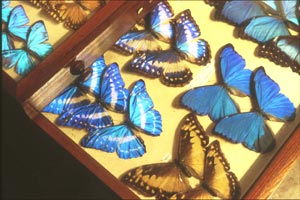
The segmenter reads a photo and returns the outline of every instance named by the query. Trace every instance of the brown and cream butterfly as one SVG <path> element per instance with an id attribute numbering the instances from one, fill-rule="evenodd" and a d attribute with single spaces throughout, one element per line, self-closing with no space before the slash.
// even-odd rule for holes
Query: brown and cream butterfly
<path id="1" fill-rule="evenodd" d="M 106 1 L 102 0 L 72 0 L 74 1 L 66 0 L 28 0 L 32 3 L 38 7 L 42 8 L 44 10 L 56 20 L 60 22 L 63 22 L 65 27 L 76 30 L 77 29 L 86 22 L 86 21 L 90 15 L 91 14 L 106 3 Z"/>
<path id="2" fill-rule="evenodd" d="M 233 173 L 229 171 L 229 165 L 220 149 L 219 142 L 215 141 L 208 145 L 209 139 L 200 123 L 198 121 L 195 114 L 191 113 L 185 116 L 180 126 L 178 152 L 177 158 L 172 162 L 151 164 L 141 166 L 130 170 L 121 177 L 121 181 L 143 195 L 148 197 L 153 196 L 158 199 L 162 199 L 177 198 L 177 199 L 199 197 L 203 196 L 204 198 L 216 196 L 216 195 L 222 198 L 233 198 L 238 195 L 239 187 L 237 179 Z M 195 188 L 192 187 L 191 180 L 196 178 L 200 184 Z"/>

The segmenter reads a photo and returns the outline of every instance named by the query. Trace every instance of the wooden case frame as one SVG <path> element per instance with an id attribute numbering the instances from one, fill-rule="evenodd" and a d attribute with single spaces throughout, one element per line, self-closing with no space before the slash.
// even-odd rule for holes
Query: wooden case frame
<path id="1" fill-rule="evenodd" d="M 104 53 L 117 39 L 134 25 L 138 19 L 143 16 L 154 7 L 157 2 L 143 1 L 123 1 L 110 1 L 104 8 L 99 11 L 86 23 L 77 31 L 68 38 L 31 72 L 25 77 L 18 82 L 13 81 L 3 70 L 3 86 L 8 91 L 22 104 L 27 115 L 57 142 L 76 158 L 123 199 L 137 199 L 138 197 L 100 164 L 94 160 L 91 156 L 79 147 L 64 134 L 42 114 L 37 108 L 39 104 L 45 105 L 45 102 L 34 102 L 38 97 L 32 97 L 33 94 L 42 87 L 47 87 L 44 84 L 50 80 L 65 77 L 66 73 L 62 69 L 63 66 L 67 66 L 74 58 L 78 59 L 78 54 L 89 44 L 97 38 L 103 38 L 98 41 Z M 278 151 L 260 177 L 259 177 L 242 198 L 245 199 L 266 199 L 270 195 L 286 174 L 294 162 L 300 156 L 300 148 L 299 144 L 300 138 L 300 128 L 298 124 L 296 129 L 292 128 L 292 134 Z M 72 79 L 70 75 L 65 84 L 71 83 Z M 63 59 L 59 56 L 64 53 Z"/>

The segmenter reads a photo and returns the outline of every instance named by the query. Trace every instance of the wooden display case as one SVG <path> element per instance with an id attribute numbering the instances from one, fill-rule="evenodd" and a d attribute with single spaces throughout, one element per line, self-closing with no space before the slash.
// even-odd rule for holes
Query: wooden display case
<path id="1" fill-rule="evenodd" d="M 2 70 L 3 74 L 3 86 L 12 93 L 23 106 L 28 116 L 56 141 L 61 145 L 114 191 L 123 199 L 135 199 L 143 198 L 118 180 L 119 175 L 133 167 L 152 162 L 161 162 L 166 155 L 171 156 L 174 137 L 179 122 L 189 111 L 179 108 L 175 101 L 179 94 L 188 89 L 188 87 L 174 88 L 163 86 L 159 81 L 125 71 L 124 67 L 131 58 L 114 52 L 110 48 L 120 36 L 129 30 L 133 25 L 156 5 L 157 1 L 111 1 L 98 11 L 78 30 L 69 35 L 55 47 L 54 51 L 31 72 L 26 76 L 17 81 L 6 72 Z M 148 92 L 153 99 L 156 109 L 162 111 L 164 127 L 161 140 L 156 138 L 152 139 L 145 135 L 149 152 L 141 158 L 122 161 L 115 153 L 111 154 L 81 147 L 79 143 L 86 132 L 59 126 L 55 124 L 56 115 L 47 114 L 40 111 L 68 85 L 77 77 L 69 72 L 68 64 L 73 60 L 82 60 L 86 66 L 91 65 L 96 58 L 104 54 L 107 64 L 117 62 L 121 70 L 126 86 L 130 86 L 132 82 L 141 78 L 145 80 Z M 299 100 L 299 75 L 266 60 L 255 57 L 252 52 L 255 47 L 253 42 L 238 39 L 233 37 L 233 29 L 230 25 L 220 22 L 213 21 L 210 17 L 212 8 L 202 2 L 194 1 L 175 1 L 170 3 L 176 14 L 186 8 L 190 9 L 201 30 L 201 37 L 209 42 L 212 52 L 212 61 L 209 65 L 214 65 L 214 59 L 219 48 L 228 43 L 232 43 L 237 51 L 245 58 L 248 68 L 253 69 L 259 66 L 265 66 L 267 73 L 278 82 L 284 92 L 297 107 L 296 118 L 293 122 L 284 123 L 272 122 L 271 126 L 275 134 L 277 145 L 272 152 L 265 154 L 259 154 L 251 152 L 240 145 L 229 143 L 217 137 L 210 135 L 211 140 L 216 139 L 220 140 L 222 149 L 230 163 L 232 171 L 236 173 L 242 188 L 242 199 L 264 199 L 268 197 L 280 182 L 300 153 Z M 209 118 L 205 117 L 199 117 L 200 122 L 208 132 L 211 131 Z M 249 109 L 249 100 L 241 100 L 243 110 Z M 191 66 L 195 78 L 202 68 Z M 168 100 L 161 101 L 162 92 L 159 90 L 165 90 Z M 216 78 L 212 75 L 210 83 L 214 82 Z M 221 29 L 223 34 L 219 35 Z"/>

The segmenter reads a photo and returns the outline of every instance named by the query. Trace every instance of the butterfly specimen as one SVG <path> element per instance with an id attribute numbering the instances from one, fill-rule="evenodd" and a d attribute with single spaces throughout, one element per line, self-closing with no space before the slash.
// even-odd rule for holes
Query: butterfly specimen
<path id="1" fill-rule="evenodd" d="M 13 9 L 9 7 L 9 1 L 2 1 L 2 51 L 4 50 L 13 49 L 14 45 L 12 39 L 15 38 L 26 40 L 27 34 L 29 27 L 29 26 L 25 24 L 29 23 L 29 20 L 24 9 L 21 5 L 19 5 L 13 8 Z"/>
<path id="2" fill-rule="evenodd" d="M 203 185 L 206 184 L 216 194 L 221 197 L 228 198 L 236 197 L 239 189 L 237 179 L 233 173 L 229 171 L 229 165 L 221 151 L 218 141 L 215 141 L 208 145 L 209 139 L 196 117 L 192 112 L 184 117 L 180 126 L 178 150 L 177 158 L 171 162 L 150 164 L 139 166 L 128 171 L 121 177 L 121 181 L 123 182 L 147 197 L 154 196 L 158 199 L 167 199 L 174 195 L 171 199 L 176 196 L 178 198 L 183 197 L 184 193 L 193 190 L 191 186 L 189 177 L 191 176 L 204 181 Z M 202 191 L 198 187 L 196 192 L 199 196 Z M 205 189 L 204 193 L 208 193 Z M 212 197 L 213 195 L 208 196 Z"/>
<path id="3" fill-rule="evenodd" d="M 27 33 L 26 38 L 26 44 L 22 48 L 5 50 L 2 51 L 2 63 L 3 67 L 7 68 L 11 68 L 15 66 L 15 69 L 17 73 L 23 76 L 27 74 L 31 70 L 34 68 L 36 60 L 41 60 L 45 58 L 52 50 L 52 46 L 48 43 L 44 43 L 48 40 L 48 34 L 45 26 L 43 21 L 38 21 L 31 25 Z"/>
<path id="4" fill-rule="evenodd" d="M 197 87 L 192 89 L 185 92 L 181 98 L 181 102 L 183 106 L 188 108 L 194 111 L 200 115 L 208 115 L 213 121 L 217 121 L 224 117 L 228 115 L 233 114 L 238 112 L 238 108 L 228 93 L 240 96 L 250 95 L 250 77 L 252 72 L 248 69 L 244 69 L 245 65 L 245 60 L 236 52 L 231 44 L 227 44 L 222 48 L 221 53 L 219 59 L 219 70 L 220 74 L 218 84 L 214 85 L 204 86 Z"/>
<path id="5" fill-rule="evenodd" d="M 192 16 L 190 10 L 187 9 L 178 14 L 178 15 L 175 19 L 175 29 L 174 40 L 170 49 L 161 51 L 145 52 L 140 54 L 135 57 L 130 66 L 132 70 L 140 72 L 147 75 L 151 77 L 161 77 L 162 82 L 168 86 L 182 86 L 190 82 L 192 78 L 192 73 L 188 67 L 184 60 L 201 65 L 205 65 L 209 61 L 210 57 L 210 49 L 208 43 L 204 40 L 199 38 L 200 34 L 200 30 Z"/>
<path id="6" fill-rule="evenodd" d="M 57 124 L 64 126 L 69 126 L 77 128 L 84 128 L 90 131 L 112 125 L 112 121 L 105 108 L 109 109 L 113 111 L 122 112 L 126 112 L 127 106 L 128 90 L 124 88 L 125 84 L 120 74 L 119 68 L 117 64 L 113 63 L 103 69 L 101 73 L 96 72 L 91 75 L 90 79 L 80 84 L 87 89 L 91 90 L 96 96 L 95 102 L 89 104 L 85 104 L 80 106 L 73 107 L 69 109 L 65 112 L 61 114 L 57 120 Z"/>
<path id="7" fill-rule="evenodd" d="M 258 152 L 264 153 L 272 150 L 275 145 L 275 141 L 271 130 L 265 122 L 265 120 L 280 121 L 289 121 L 295 119 L 295 109 L 292 103 L 285 95 L 281 94 L 279 85 L 270 78 L 265 72 L 264 67 L 259 67 L 254 73 L 251 83 L 251 88 L 253 92 L 254 99 L 253 104 L 254 110 L 250 112 L 235 114 L 224 118 L 217 123 L 214 129 L 216 133 L 221 135 L 233 142 L 242 143 L 251 150 Z"/>
<path id="8" fill-rule="evenodd" d="M 156 50 L 160 50 L 161 47 L 157 40 L 158 39 L 165 42 L 170 42 L 173 36 L 174 32 L 172 24 L 172 18 L 174 14 L 173 13 L 172 9 L 167 1 L 162 1 L 157 4 L 153 11 L 146 16 L 144 20 L 144 29 L 140 30 L 135 29 L 130 31 L 124 35 L 115 43 L 115 47 L 125 54 L 130 54 L 142 51 L 151 50 L 151 51 Z"/>
<path id="9" fill-rule="evenodd" d="M 60 22 L 64 22 L 64 25 L 68 28 L 76 30 L 77 29 L 83 24 L 85 23 L 89 15 L 102 5 L 106 2 L 105 1 L 91 0 L 78 0 L 74 1 L 64 0 L 30 0 L 33 4 L 39 7 L 40 7 L 53 17 L 56 20 Z"/>
<path id="10" fill-rule="evenodd" d="M 268 58 L 271 61 L 275 62 L 275 63 L 285 67 L 290 66 L 295 73 L 296 71 L 299 75 L 300 73 L 300 36 L 280 36 L 282 37 L 277 37 L 274 39 L 265 43 L 262 43 L 258 48 L 258 52 L 259 56 Z"/>
<path id="11" fill-rule="evenodd" d="M 99 149 L 108 152 L 114 152 L 116 151 L 119 157 L 125 159 L 134 158 L 142 156 L 146 151 L 143 141 L 135 132 L 136 131 L 145 133 L 153 136 L 157 136 L 161 134 L 162 130 L 162 125 L 161 116 L 158 111 L 153 109 L 154 106 L 152 101 L 146 90 L 145 84 L 143 80 L 138 80 L 134 85 L 130 93 L 128 98 L 127 111 L 127 120 L 123 124 L 107 127 L 90 132 L 81 142 L 82 146 L 92 148 Z"/>

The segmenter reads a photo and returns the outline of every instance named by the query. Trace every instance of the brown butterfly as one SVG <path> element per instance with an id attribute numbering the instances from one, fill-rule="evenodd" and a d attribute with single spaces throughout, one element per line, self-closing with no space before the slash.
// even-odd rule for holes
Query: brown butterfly
<path id="1" fill-rule="evenodd" d="M 56 20 L 60 22 L 64 22 L 64 26 L 75 30 L 79 28 L 81 25 L 85 23 L 88 18 L 88 16 L 98 8 L 104 5 L 106 1 L 100 0 L 75 0 L 71 1 L 67 0 L 30 0 L 30 2 L 46 11 L 49 14 Z"/>
<path id="2" fill-rule="evenodd" d="M 234 173 L 230 171 L 229 172 L 230 168 L 229 164 L 221 150 L 219 142 L 216 140 L 207 146 L 206 152 L 206 156 L 204 168 L 204 175 L 203 180 L 201 180 L 202 184 L 193 189 L 186 192 L 174 194 L 170 199 L 211 199 L 215 197 L 215 196 L 219 197 L 223 199 L 236 199 L 240 194 L 240 190 L 239 186 L 238 181 Z"/>
<path id="3" fill-rule="evenodd" d="M 166 199 L 176 193 L 188 191 L 192 189 L 189 182 L 189 177 L 193 176 L 199 179 L 203 179 L 205 175 L 203 173 L 204 166 L 205 148 L 209 141 L 208 137 L 205 133 L 202 127 L 198 121 L 195 115 L 191 113 L 184 117 L 180 127 L 179 137 L 178 156 L 173 162 L 161 163 L 145 165 L 132 169 L 124 174 L 121 178 L 121 181 L 135 189 L 139 192 L 146 196 L 154 196 L 158 199 Z"/>

